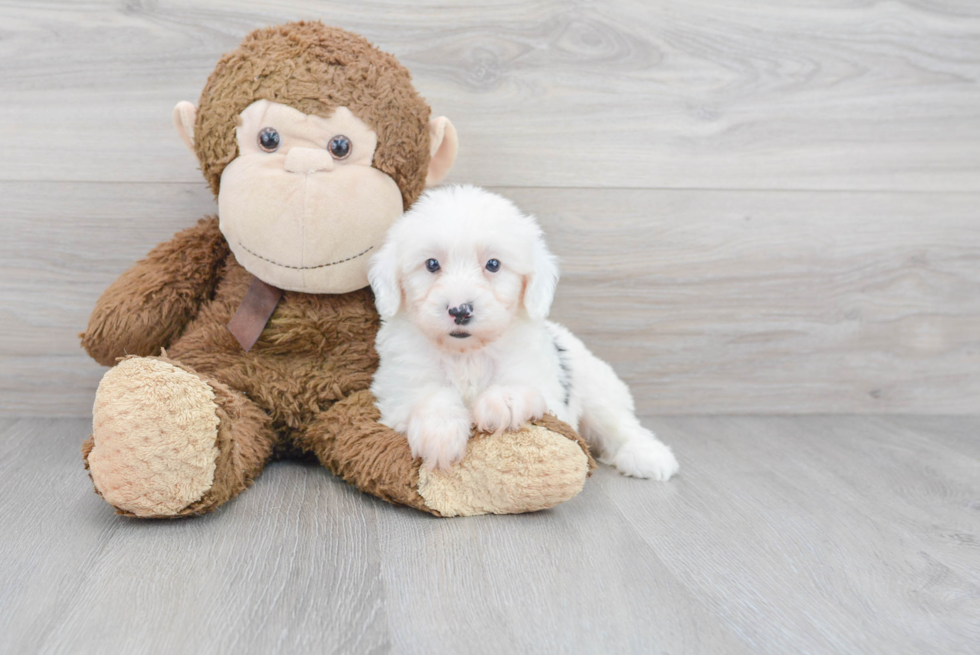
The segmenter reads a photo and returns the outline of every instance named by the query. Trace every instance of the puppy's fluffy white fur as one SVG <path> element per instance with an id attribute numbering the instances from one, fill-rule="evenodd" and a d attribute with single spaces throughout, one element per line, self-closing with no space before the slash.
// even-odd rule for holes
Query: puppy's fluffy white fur
<path id="1" fill-rule="evenodd" d="M 383 322 L 376 341 L 381 362 L 372 386 L 384 424 L 406 435 L 413 454 L 429 467 L 447 467 L 463 458 L 473 425 L 486 432 L 516 430 L 549 411 L 578 430 L 602 460 L 630 476 L 668 480 L 679 468 L 673 453 L 636 419 L 631 393 L 609 365 L 593 355 L 578 338 L 558 324 L 546 320 L 559 276 L 556 258 L 549 252 L 537 223 L 508 200 L 474 186 L 454 186 L 428 192 L 391 228 L 385 244 L 372 260 L 369 276 Z"/>

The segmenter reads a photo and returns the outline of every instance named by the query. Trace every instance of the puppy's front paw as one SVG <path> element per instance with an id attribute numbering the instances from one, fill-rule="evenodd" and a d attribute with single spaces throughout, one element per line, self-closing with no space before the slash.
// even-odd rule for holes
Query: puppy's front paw
<path id="1" fill-rule="evenodd" d="M 528 387 L 514 387 L 492 386 L 477 398 L 473 411 L 474 420 L 478 429 L 485 432 L 518 431 L 528 422 L 542 417 L 547 411 L 547 405 L 543 396 L 538 390 Z"/>
<path id="2" fill-rule="evenodd" d="M 409 418 L 406 434 L 413 457 L 422 457 L 424 467 L 431 469 L 437 467 L 447 469 L 465 456 L 472 423 L 469 415 L 461 405 L 435 402 L 430 402 L 419 405 Z"/>
<path id="3" fill-rule="evenodd" d="M 677 471 L 679 467 L 677 460 L 668 446 L 654 438 L 635 438 L 628 441 L 620 447 L 613 460 L 614 466 L 623 474 L 631 477 L 646 478 L 661 481 L 669 480 Z"/>

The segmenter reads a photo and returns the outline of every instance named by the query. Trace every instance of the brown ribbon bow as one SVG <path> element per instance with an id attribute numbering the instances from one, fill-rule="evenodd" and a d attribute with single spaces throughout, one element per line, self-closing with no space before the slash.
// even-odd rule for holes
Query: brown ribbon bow
<path id="1" fill-rule="evenodd" d="M 283 290 L 268 284 L 253 276 L 251 283 L 244 297 L 235 314 L 227 325 L 228 329 L 246 352 L 250 350 L 258 339 L 275 310 L 284 293 Z"/>

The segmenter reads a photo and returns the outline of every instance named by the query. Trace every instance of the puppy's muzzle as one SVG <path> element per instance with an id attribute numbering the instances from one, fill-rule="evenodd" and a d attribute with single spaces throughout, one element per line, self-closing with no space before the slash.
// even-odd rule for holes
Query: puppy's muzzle
<path id="1" fill-rule="evenodd" d="M 455 325 L 467 325 L 473 316 L 473 305 L 470 303 L 465 303 L 456 307 L 448 308 L 448 312 L 454 319 Z"/>

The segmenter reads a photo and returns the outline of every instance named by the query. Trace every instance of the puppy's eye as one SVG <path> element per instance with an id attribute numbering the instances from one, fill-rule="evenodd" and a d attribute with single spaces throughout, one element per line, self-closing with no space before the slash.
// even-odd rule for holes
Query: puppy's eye
<path id="1" fill-rule="evenodd" d="M 486 268 L 489 272 L 494 273 L 499 271 L 501 265 L 498 259 L 491 259 L 486 263 Z"/>
<path id="2" fill-rule="evenodd" d="M 267 152 L 274 152 L 280 147 L 280 136 L 277 130 L 270 127 L 266 127 L 259 132 L 258 137 L 258 142 L 261 148 Z"/>
<path id="3" fill-rule="evenodd" d="M 347 158 L 350 154 L 352 149 L 352 145 L 349 139 L 345 136 L 341 135 L 337 135 L 332 138 L 328 144 L 328 149 L 333 158 L 339 160 Z"/>
<path id="4" fill-rule="evenodd" d="M 428 271 L 434 273 L 440 270 L 440 266 L 439 262 L 435 259 L 428 259 L 425 264 Z"/>

